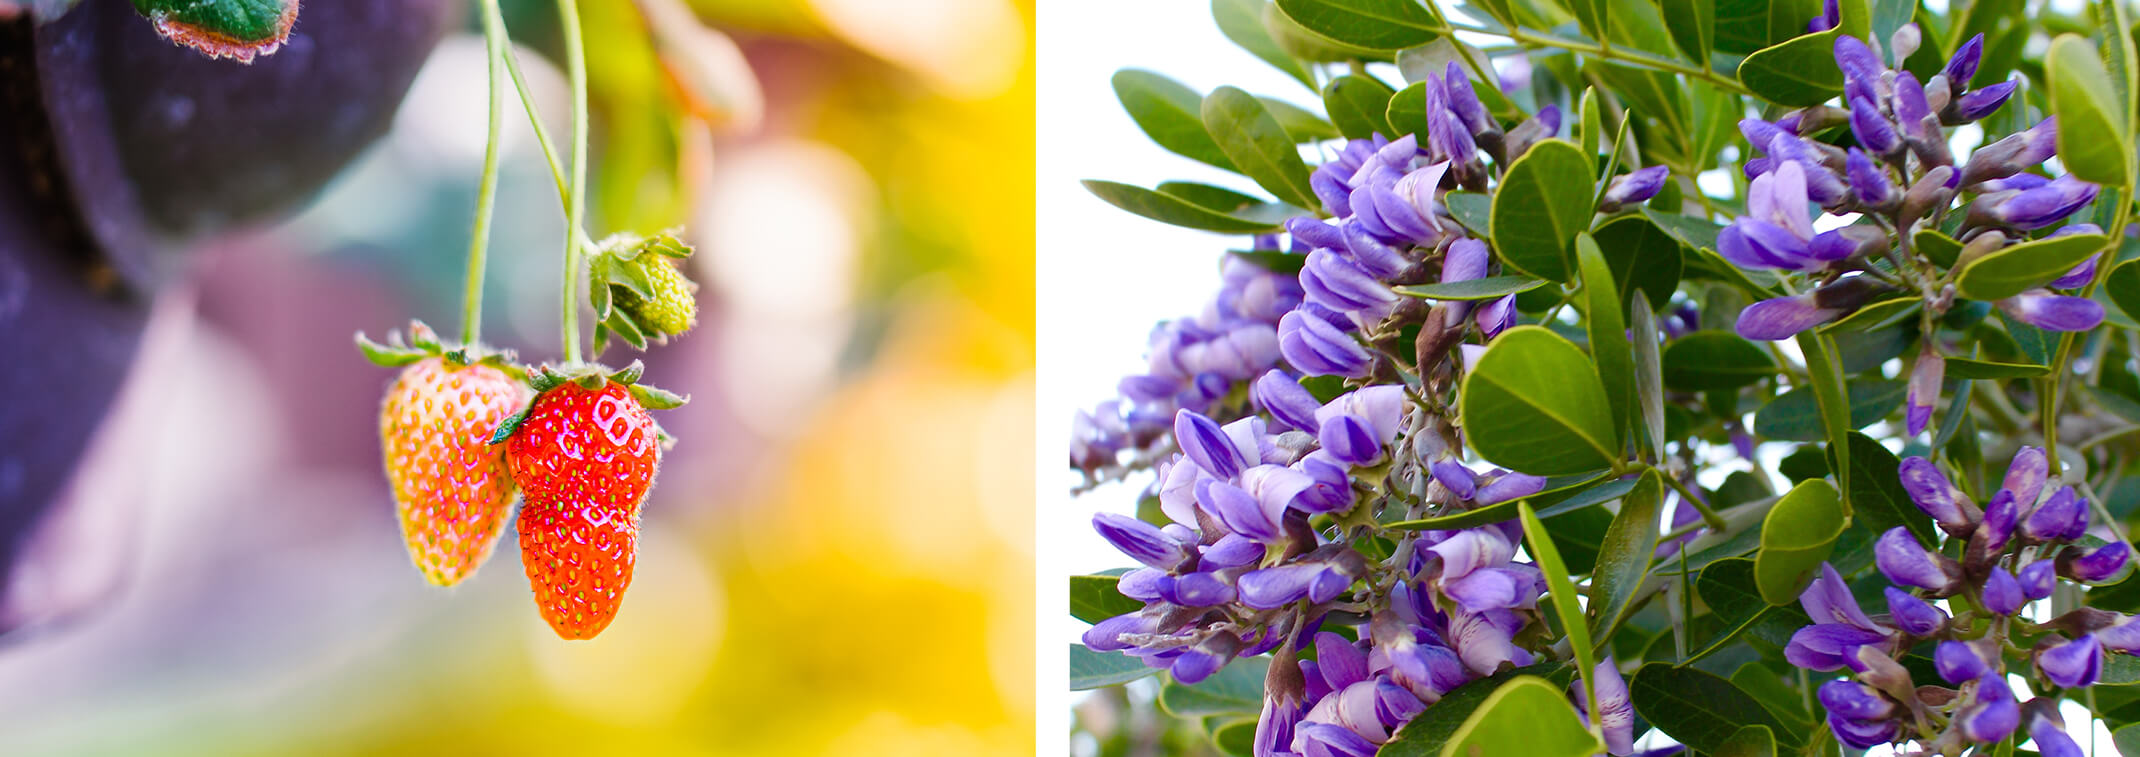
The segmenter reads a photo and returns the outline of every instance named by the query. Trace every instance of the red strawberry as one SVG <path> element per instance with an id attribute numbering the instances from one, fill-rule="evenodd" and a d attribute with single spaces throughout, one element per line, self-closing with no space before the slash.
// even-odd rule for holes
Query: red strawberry
<path id="1" fill-rule="evenodd" d="M 519 526 L 523 563 L 542 614 L 560 636 L 567 639 L 593 638 L 613 620 L 631 578 L 641 502 L 653 484 L 660 455 L 659 433 L 650 415 L 625 384 L 607 380 L 596 390 L 568 380 L 540 394 L 506 442 L 506 459 L 513 478 L 526 496 Z"/>
<path id="2" fill-rule="evenodd" d="M 457 365 L 439 357 L 426 357 L 407 366 L 386 393 L 380 416 L 382 451 L 405 540 L 413 562 L 434 585 L 450 586 L 471 575 L 489 554 L 509 510 L 515 487 L 501 451 L 487 443 L 492 429 L 518 409 L 524 401 L 523 385 L 489 365 Z"/>

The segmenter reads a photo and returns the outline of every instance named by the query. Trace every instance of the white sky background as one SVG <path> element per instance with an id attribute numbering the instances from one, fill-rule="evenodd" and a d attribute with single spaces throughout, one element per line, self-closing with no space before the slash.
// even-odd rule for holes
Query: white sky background
<path id="1" fill-rule="evenodd" d="M 1095 511 L 1134 513 L 1136 498 L 1150 474 L 1074 497 L 1067 490 L 1080 479 L 1065 463 L 1072 413 L 1114 396 L 1119 378 L 1143 371 L 1146 336 L 1158 321 L 1197 313 L 1217 290 L 1219 258 L 1247 238 L 1178 228 L 1132 215 L 1095 198 L 1078 183 L 1082 179 L 1105 179 L 1149 187 L 1166 180 L 1199 181 L 1261 194 L 1252 181 L 1176 155 L 1151 142 L 1120 107 L 1109 81 L 1119 68 L 1152 69 L 1202 93 L 1224 84 L 1320 110 L 1320 96 L 1234 45 L 1218 31 L 1205 0 L 1041 0 L 1038 18 L 1037 312 L 1039 322 L 1036 526 L 1038 743 L 1045 750 L 1069 732 L 1069 705 L 1083 696 L 1068 692 L 1063 645 L 1076 641 L 1087 625 L 1068 616 L 1065 576 L 1127 566 L 1131 562 L 1098 537 L 1089 523 Z M 2115 754 L 2100 723 L 2091 739 L 2076 733 L 2082 747 L 2094 754 Z M 2079 704 L 2068 703 L 2066 719 L 2074 727 L 2087 715 Z M 1974 132 L 1957 135 L 1965 152 L 1979 138 Z M 2071 0 L 2052 0 L 2053 5 L 2070 13 Z"/>

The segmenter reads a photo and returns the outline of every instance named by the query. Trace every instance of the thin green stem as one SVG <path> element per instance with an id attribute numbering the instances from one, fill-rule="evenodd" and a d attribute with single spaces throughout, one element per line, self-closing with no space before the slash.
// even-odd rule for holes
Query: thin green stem
<path id="1" fill-rule="evenodd" d="M 472 228 L 464 294 L 461 341 L 465 346 L 480 342 L 483 290 L 487 261 L 487 252 L 497 192 L 500 137 L 504 106 L 504 55 L 507 45 L 507 34 L 497 0 L 485 0 L 482 19 L 487 49 L 488 93 L 489 101 L 487 142 L 478 193 L 477 208 Z"/>
<path id="2" fill-rule="evenodd" d="M 583 235 L 583 218 L 586 190 L 586 156 L 588 144 L 588 100 L 584 49 L 576 0 L 557 0 L 566 57 L 567 72 L 571 95 L 572 145 L 570 190 L 566 212 L 565 259 L 562 292 L 563 353 L 566 363 L 576 363 L 580 361 L 577 293 L 579 256 Z"/>
<path id="3" fill-rule="evenodd" d="M 1645 465 L 1648 469 L 1657 473 L 1661 479 L 1678 492 L 1685 501 L 1697 510 L 1705 524 L 1720 533 L 1728 528 L 1727 522 L 1707 503 L 1693 492 L 1676 477 L 1661 469 Z"/>
<path id="4" fill-rule="evenodd" d="M 1679 74 L 1706 81 L 1737 94 L 1753 94 L 1742 83 L 1703 67 L 1698 67 L 1660 56 L 1627 48 L 1610 48 L 1604 45 L 1516 28 L 1500 30 L 1462 24 L 1450 23 L 1448 29 L 1502 37 L 1522 44 L 1563 49 L 1599 58 L 1670 73 Z"/>
<path id="5" fill-rule="evenodd" d="M 2061 389 L 2076 345 L 2087 332 L 2068 332 L 2061 338 L 2052 364 L 2054 372 L 2046 378 L 2043 393 L 2041 420 L 2044 449 L 2052 476 L 2060 475 L 2059 451 L 2057 442 L 2058 430 L 2058 410 L 2061 397 Z M 2112 243 L 2101 253 L 2107 262 L 2098 266 L 2093 277 L 2082 289 L 2080 296 L 2091 298 L 2107 277 L 2109 271 L 2114 265 L 2133 199 L 2129 193 L 2120 192 L 2117 201 L 2117 209 L 2111 229 Z"/>

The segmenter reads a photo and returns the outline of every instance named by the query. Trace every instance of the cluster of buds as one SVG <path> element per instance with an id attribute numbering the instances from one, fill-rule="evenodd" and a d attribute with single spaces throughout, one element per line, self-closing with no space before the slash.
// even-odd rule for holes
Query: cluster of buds
<path id="1" fill-rule="evenodd" d="M 1848 670 L 1852 677 L 1826 682 L 1818 692 L 1837 740 L 1857 748 L 1915 740 L 1928 753 L 1956 753 L 1968 744 L 1998 743 L 2025 723 L 2043 754 L 2079 754 L 2057 715 L 2057 693 L 2020 703 L 2008 679 L 2007 652 L 2026 655 L 2033 691 L 2046 692 L 2087 687 L 2098 682 L 2105 652 L 2140 653 L 2140 621 L 2118 614 L 2085 607 L 2042 622 L 2031 622 L 2023 611 L 2029 602 L 2050 598 L 2060 580 L 2096 585 L 2122 576 L 2132 555 L 2127 543 L 2114 540 L 2095 548 L 2082 545 L 2090 524 L 2088 503 L 2069 485 L 2048 492 L 2048 465 L 2041 449 L 2023 447 L 2014 458 L 1999 490 L 1980 508 L 1933 463 L 1918 456 L 1904 460 L 1899 475 L 1906 491 L 1954 545 L 1944 550 L 1929 548 L 1905 527 L 1892 528 L 1875 543 L 1876 567 L 1894 585 L 1882 588 L 1888 614 L 1868 617 L 1832 565 L 1801 595 L 1801 604 L 1815 623 L 1796 632 L 1785 650 L 1793 665 L 1820 671 Z M 1942 685 L 1918 685 L 1896 659 L 1929 644 Z"/>
<path id="2" fill-rule="evenodd" d="M 1745 162 L 1748 178 L 1747 212 L 1719 234 L 1718 253 L 1740 267 L 1805 273 L 1814 281 L 1808 291 L 1754 303 L 1741 312 L 1736 331 L 1750 340 L 1780 340 L 1847 315 L 1867 303 L 1899 290 L 1917 293 L 1928 325 L 1955 304 L 1954 279 L 1962 264 L 2028 238 L 2026 234 L 2058 225 L 2095 199 L 2098 187 L 2068 176 L 2053 178 L 2025 172 L 2056 155 L 2055 118 L 1980 148 L 1958 165 L 1944 129 L 1985 118 L 2006 103 L 2017 86 L 2012 80 L 1970 90 L 1982 52 L 1981 34 L 1962 45 L 1941 71 L 1922 83 L 1900 63 L 1918 48 L 1919 31 L 1906 24 L 1889 41 L 1893 67 L 1883 66 L 1878 48 L 1851 36 L 1838 36 L 1833 55 L 1844 76 L 1846 108 L 1815 106 L 1790 113 L 1775 122 L 1746 118 L 1739 126 L 1750 144 L 1765 155 Z M 2092 258 L 2048 285 L 2003 298 L 1995 305 L 2017 321 L 2050 331 L 2083 331 L 2101 323 L 2103 307 L 2086 297 L 2059 293 L 2083 287 L 2093 278 L 2096 260 Z M 1934 329 L 1926 329 L 1925 346 L 1912 368 L 1906 426 L 1913 436 L 1926 428 L 1943 373 L 1942 351 Z M 1959 197 L 1967 200 L 1955 235 L 1966 244 L 1956 260 L 1946 267 L 1910 248 L 1910 241 L 1920 228 L 1940 228 Z M 1817 233 L 1806 209 L 1811 203 L 1836 216 L 1858 213 L 1871 220 Z M 1847 124 L 1856 144 L 1844 150 L 1808 137 Z M 2094 224 L 2069 224 L 2047 234 L 2103 234 Z"/>

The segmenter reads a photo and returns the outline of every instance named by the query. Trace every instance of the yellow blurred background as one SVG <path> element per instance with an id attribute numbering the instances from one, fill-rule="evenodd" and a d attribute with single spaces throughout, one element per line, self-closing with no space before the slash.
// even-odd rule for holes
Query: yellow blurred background
<path id="1" fill-rule="evenodd" d="M 765 93 L 760 126 L 716 137 L 675 113 L 677 94 L 649 63 L 631 3 L 584 3 L 596 112 L 593 235 L 683 221 L 699 250 L 689 271 L 701 284 L 701 329 L 647 355 L 650 381 L 694 399 L 659 418 L 679 439 L 648 502 L 637 575 L 615 624 L 593 642 L 560 642 L 537 616 L 510 536 L 474 578 L 453 590 L 430 587 L 407 562 L 381 477 L 371 416 L 390 372 L 364 364 L 347 342 L 351 330 L 380 334 L 414 314 L 450 332 L 482 138 L 483 45 L 472 24 L 439 46 L 388 135 L 294 221 L 212 240 L 187 286 L 161 296 L 143 358 L 85 465 L 90 490 L 119 501 L 80 533 L 120 579 L 81 611 L 0 639 L 0 754 L 942 755 L 1028 753 L 1033 747 L 1034 64 L 1032 0 L 692 0 L 698 19 L 735 40 Z M 509 130 L 489 293 L 490 335 L 530 358 L 554 357 L 559 229 L 555 191 L 530 136 L 518 122 Z M 513 2 L 510 19 L 553 136 L 566 137 L 562 75 L 542 57 L 545 16 Z M 640 356 L 615 347 L 613 364 Z"/>

